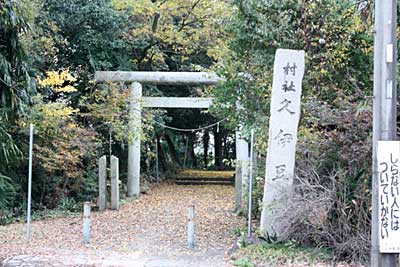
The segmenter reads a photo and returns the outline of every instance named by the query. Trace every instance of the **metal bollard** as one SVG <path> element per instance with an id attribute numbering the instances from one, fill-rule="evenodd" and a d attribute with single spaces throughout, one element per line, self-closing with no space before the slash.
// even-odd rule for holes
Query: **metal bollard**
<path id="1" fill-rule="evenodd" d="M 89 243 L 90 235 L 90 207 L 91 203 L 89 202 L 85 202 L 84 205 L 83 226 L 84 242 L 84 244 L 88 244 Z"/>
<path id="2" fill-rule="evenodd" d="M 195 218 L 195 206 L 193 205 L 188 208 L 188 246 L 190 249 L 194 249 L 195 245 L 195 228 L 194 230 L 195 224 L 194 220 Z"/>

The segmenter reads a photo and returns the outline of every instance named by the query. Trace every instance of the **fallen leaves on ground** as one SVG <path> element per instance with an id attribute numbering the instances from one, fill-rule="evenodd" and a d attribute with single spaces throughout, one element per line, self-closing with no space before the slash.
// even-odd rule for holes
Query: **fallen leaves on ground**
<path id="1" fill-rule="evenodd" d="M 210 185 L 194 186 L 179 186 L 168 183 L 164 183 L 151 189 L 150 193 L 143 195 L 138 199 L 121 207 L 120 211 L 91 212 L 91 236 L 89 245 L 83 245 L 82 224 L 82 216 L 76 216 L 31 222 L 31 242 L 27 242 L 25 238 L 25 224 L 14 224 L 6 226 L 0 226 L 0 257 L 8 257 L 12 255 L 51 255 L 60 251 L 84 252 L 103 251 L 111 251 L 121 253 L 132 253 L 140 251 L 147 256 L 167 256 L 171 258 L 177 258 L 188 257 L 194 261 L 206 260 L 222 262 L 225 250 L 230 247 L 234 240 L 233 229 L 244 225 L 244 219 L 238 217 L 233 213 L 234 203 L 234 187 Z M 187 250 L 187 218 L 189 205 L 195 205 L 195 216 L 196 250 Z"/>
<path id="2" fill-rule="evenodd" d="M 53 259 L 61 264 L 51 266 L 63 266 L 73 258 L 78 262 L 88 263 L 74 266 L 114 266 L 105 263 L 120 261 L 118 266 L 142 266 L 139 262 L 144 262 L 143 258 L 160 257 L 187 263 L 190 265 L 176 265 L 181 266 L 219 267 L 230 266 L 224 258 L 225 252 L 236 242 L 232 230 L 245 227 L 245 219 L 237 216 L 233 213 L 234 205 L 234 188 L 230 186 L 207 185 L 195 186 L 181 186 L 170 183 L 163 183 L 158 186 L 153 187 L 148 194 L 143 195 L 138 199 L 123 205 L 119 211 L 91 212 L 91 233 L 90 244 L 85 246 L 83 242 L 83 221 L 82 216 L 70 216 L 62 218 L 35 221 L 31 223 L 31 242 L 26 242 L 26 225 L 21 223 L 4 226 L 0 226 L 0 258 L 9 258 L 15 255 L 38 255 L 49 259 Z M 196 250 L 187 249 L 187 222 L 188 208 L 191 204 L 195 206 L 195 230 Z M 310 265 L 305 263 L 287 263 L 281 266 L 301 267 Z M 321 262 L 311 266 L 331 266 Z M 132 262 L 138 261 L 138 265 L 131 265 Z"/>

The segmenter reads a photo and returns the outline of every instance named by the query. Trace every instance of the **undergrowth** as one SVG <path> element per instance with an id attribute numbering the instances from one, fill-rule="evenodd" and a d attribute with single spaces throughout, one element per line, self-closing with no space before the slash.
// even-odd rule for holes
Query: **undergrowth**
<path id="1" fill-rule="evenodd" d="M 309 265 L 318 262 L 330 262 L 333 258 L 331 252 L 325 249 L 323 250 L 315 248 L 311 248 L 300 246 L 293 242 L 288 242 L 284 243 L 266 243 L 249 245 L 241 248 L 233 257 L 235 259 L 234 266 L 243 267 L 268 266 L 297 263 L 305 264 Z"/>

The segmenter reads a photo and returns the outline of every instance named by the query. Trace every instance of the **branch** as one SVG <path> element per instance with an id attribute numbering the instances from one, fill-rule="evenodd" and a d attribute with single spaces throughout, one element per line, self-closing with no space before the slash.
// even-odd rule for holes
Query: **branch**
<path id="1" fill-rule="evenodd" d="M 179 32 L 186 26 L 189 24 L 186 24 L 187 19 L 190 17 L 193 12 L 193 11 L 196 7 L 201 1 L 202 0 L 198 0 L 194 2 L 189 12 L 182 20 L 181 26 L 179 30 L 177 31 Z"/>

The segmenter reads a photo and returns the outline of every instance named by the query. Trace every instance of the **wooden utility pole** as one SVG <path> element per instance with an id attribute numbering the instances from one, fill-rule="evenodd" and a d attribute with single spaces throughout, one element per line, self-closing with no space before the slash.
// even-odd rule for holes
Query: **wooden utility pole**
<path id="1" fill-rule="evenodd" d="M 377 159 L 377 141 L 388 141 L 396 139 L 396 105 L 397 95 L 396 76 L 397 54 L 396 28 L 397 26 L 397 4 L 396 0 L 375 0 L 375 34 L 374 57 L 374 92 L 373 115 L 373 158 L 372 195 L 372 219 L 371 240 L 372 244 L 371 249 L 371 267 L 391 267 L 398 266 L 398 254 L 380 253 L 379 246 L 379 231 L 380 227 L 379 212 L 379 177 Z"/>

